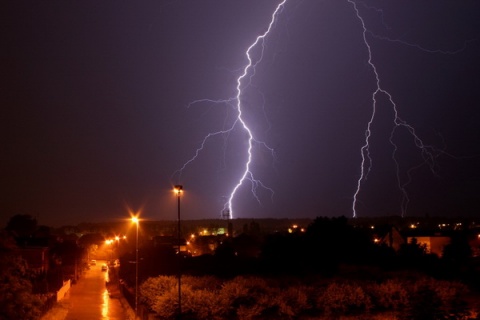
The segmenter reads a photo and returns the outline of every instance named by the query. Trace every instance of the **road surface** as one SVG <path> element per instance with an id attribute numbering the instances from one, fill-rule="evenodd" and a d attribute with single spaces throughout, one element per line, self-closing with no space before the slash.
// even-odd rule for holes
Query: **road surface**
<path id="1" fill-rule="evenodd" d="M 90 267 L 90 270 L 86 271 L 84 277 L 71 287 L 69 295 L 66 299 L 69 299 L 69 310 L 65 319 L 70 320 L 96 319 L 109 320 L 122 320 L 126 319 L 123 308 L 119 300 L 110 298 L 106 286 L 106 282 L 108 279 L 108 272 L 100 270 L 105 261 L 98 260 L 96 265 Z"/>

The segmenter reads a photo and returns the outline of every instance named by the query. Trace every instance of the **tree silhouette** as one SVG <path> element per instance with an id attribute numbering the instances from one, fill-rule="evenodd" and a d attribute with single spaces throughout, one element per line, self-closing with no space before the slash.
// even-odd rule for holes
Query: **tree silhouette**
<path id="1" fill-rule="evenodd" d="M 0 319 L 36 319 L 40 316 L 42 303 L 40 297 L 32 293 L 33 286 L 29 280 L 30 276 L 26 267 L 26 262 L 16 252 L 14 241 L 7 232 L 0 232 Z"/>
<path id="2" fill-rule="evenodd" d="M 30 237 L 34 234 L 37 228 L 37 220 L 31 216 L 27 214 L 18 214 L 11 217 L 7 224 L 6 229 L 7 230 L 14 233 L 15 237 L 22 239 Z"/>

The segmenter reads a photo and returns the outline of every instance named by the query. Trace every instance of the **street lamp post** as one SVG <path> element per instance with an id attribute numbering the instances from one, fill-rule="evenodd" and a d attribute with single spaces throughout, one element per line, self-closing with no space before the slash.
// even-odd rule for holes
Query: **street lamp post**
<path id="1" fill-rule="evenodd" d="M 131 219 L 134 224 L 136 224 L 136 252 L 135 271 L 135 317 L 137 317 L 138 313 L 138 261 L 139 263 L 138 254 L 138 236 L 139 224 L 139 220 L 137 216 L 133 216 Z"/>
<path id="2" fill-rule="evenodd" d="M 183 191 L 183 186 L 181 185 L 175 185 L 174 190 L 177 196 L 177 207 L 178 221 L 177 230 L 178 258 L 178 264 L 179 262 L 178 271 L 178 319 L 182 318 L 181 317 L 181 265 L 180 267 L 181 259 L 181 254 L 180 250 L 181 244 L 180 245 L 181 237 L 181 233 L 180 229 L 181 225 L 180 210 L 180 200 L 181 194 Z"/>

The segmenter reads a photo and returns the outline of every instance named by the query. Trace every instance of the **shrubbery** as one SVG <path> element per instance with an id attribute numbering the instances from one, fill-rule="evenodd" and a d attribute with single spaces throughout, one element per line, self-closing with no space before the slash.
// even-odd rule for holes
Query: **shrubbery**
<path id="1" fill-rule="evenodd" d="M 365 318 L 376 319 L 388 313 L 388 319 L 468 319 L 466 305 L 462 298 L 467 290 L 464 285 L 456 282 L 442 281 L 424 277 L 416 279 L 391 279 L 378 283 L 370 281 L 356 282 L 349 282 L 334 280 L 328 282 L 283 284 L 279 281 L 253 277 L 240 276 L 230 280 L 221 281 L 213 277 L 201 277 L 183 276 L 182 281 L 182 319 L 236 319 L 240 320 L 257 319 L 332 319 L 343 318 L 360 319 Z M 154 278 L 150 278 L 141 285 L 140 290 L 142 302 L 161 319 L 175 319 L 178 306 L 178 279 L 172 276 L 161 276 Z"/>
<path id="2" fill-rule="evenodd" d="M 8 242 L 12 239 L 4 236 L 6 235 L 0 235 L 0 319 L 26 319 L 24 320 L 38 319 L 42 313 L 42 309 L 48 296 L 33 293 L 33 286 L 30 280 L 33 274 L 28 270 L 26 261 L 16 254 L 13 246 Z"/>

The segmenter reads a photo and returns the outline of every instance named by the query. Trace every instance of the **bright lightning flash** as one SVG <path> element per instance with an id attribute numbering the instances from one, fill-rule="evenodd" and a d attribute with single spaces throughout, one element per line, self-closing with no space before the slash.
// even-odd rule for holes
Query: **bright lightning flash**
<path id="1" fill-rule="evenodd" d="M 365 131 L 365 141 L 361 149 L 361 171 L 354 194 L 352 207 L 353 217 L 357 216 L 357 209 L 358 199 L 362 184 L 367 179 L 373 163 L 370 154 L 370 146 L 371 128 L 374 121 L 379 97 L 384 96 L 391 106 L 394 114 L 392 129 L 389 140 L 393 148 L 392 159 L 395 165 L 398 187 L 402 194 L 401 213 L 405 214 L 409 200 L 406 187 L 411 181 L 411 171 L 426 164 L 435 175 L 435 159 L 443 152 L 425 144 L 416 133 L 414 128 L 399 117 L 397 106 L 391 94 L 382 87 L 380 77 L 373 59 L 372 50 L 366 34 L 379 39 L 395 42 L 400 42 L 406 45 L 416 47 L 430 53 L 454 54 L 459 51 L 427 50 L 419 46 L 397 40 L 393 40 L 375 35 L 368 30 L 356 4 L 355 0 L 347 0 L 351 5 L 362 27 L 363 41 L 368 53 L 368 63 L 374 74 L 376 86 L 372 94 L 372 112 Z M 273 150 L 264 143 L 257 140 L 243 116 L 242 99 L 245 89 L 250 86 L 252 78 L 255 74 L 255 67 L 262 61 L 265 41 L 275 23 L 277 17 L 282 10 L 287 0 L 282 0 L 277 6 L 272 14 L 267 30 L 262 34 L 256 37 L 255 41 L 249 46 L 245 52 L 248 63 L 244 66 L 242 74 L 237 78 L 236 97 L 224 100 L 215 100 L 205 99 L 194 101 L 190 105 L 203 102 L 216 103 L 222 103 L 233 107 L 236 111 L 237 115 L 232 125 L 225 129 L 207 134 L 195 152 L 194 156 L 190 159 L 178 170 L 174 174 L 180 177 L 184 169 L 197 158 L 210 138 L 220 135 L 229 135 L 238 124 L 248 136 L 248 146 L 246 151 L 247 157 L 242 174 L 230 194 L 227 201 L 224 205 L 222 214 L 233 219 L 233 203 L 235 196 L 246 180 L 250 181 L 252 193 L 258 202 L 260 201 L 256 193 L 257 188 L 261 187 L 270 191 L 273 197 L 273 190 L 267 187 L 259 180 L 255 179 L 251 169 L 252 160 L 255 143 L 269 150 L 273 154 Z M 419 149 L 423 162 L 407 171 L 407 181 L 402 183 L 400 175 L 400 166 L 396 158 L 397 146 L 394 140 L 395 132 L 400 129 L 405 129 L 411 136 L 415 145 Z M 258 58 L 252 58 L 252 51 L 260 46 Z"/>
<path id="2" fill-rule="evenodd" d="M 252 193 L 257 201 L 261 202 L 256 192 L 259 186 L 265 189 L 273 195 L 273 190 L 264 185 L 261 181 L 256 179 L 251 171 L 251 167 L 254 148 L 254 144 L 260 145 L 268 150 L 273 154 L 273 149 L 263 142 L 256 140 L 254 135 L 248 124 L 243 117 L 242 98 L 244 90 L 250 85 L 252 77 L 255 75 L 255 66 L 262 61 L 264 50 L 265 40 L 272 29 L 277 17 L 282 10 L 287 0 L 282 0 L 276 7 L 271 16 L 270 22 L 266 31 L 262 34 L 256 37 L 255 41 L 248 47 L 245 53 L 248 62 L 245 66 L 241 75 L 237 78 L 236 95 L 234 98 L 223 100 L 212 100 L 206 99 L 194 101 L 189 105 L 199 102 L 224 103 L 231 106 L 234 102 L 237 114 L 236 118 L 232 125 L 226 129 L 210 133 L 205 136 L 200 145 L 196 150 L 194 156 L 190 159 L 178 170 L 174 174 L 180 177 L 184 169 L 198 157 L 200 153 L 204 148 L 207 141 L 214 136 L 223 135 L 228 135 L 239 124 L 248 137 L 247 158 L 244 166 L 243 173 L 232 190 L 223 208 L 222 215 L 233 218 L 233 203 L 235 196 L 246 180 L 250 181 Z M 252 51 L 259 46 L 261 46 L 259 55 L 257 59 L 252 58 Z"/>
<path id="3" fill-rule="evenodd" d="M 354 0 L 346 0 L 352 5 L 356 15 L 362 26 L 363 32 L 363 40 L 368 52 L 368 62 L 374 74 L 376 82 L 376 88 L 372 94 L 373 110 L 365 132 L 365 142 L 361 149 L 361 172 L 353 198 L 352 211 L 353 209 L 353 217 L 357 216 L 356 210 L 358 198 L 361 188 L 362 182 L 367 179 L 372 166 L 372 161 L 369 150 L 369 142 L 371 134 L 371 126 L 374 121 L 377 105 L 377 99 L 379 95 L 384 95 L 393 109 L 394 114 L 393 125 L 389 140 L 393 147 L 392 158 L 395 164 L 398 186 L 402 194 L 402 205 L 401 203 L 402 216 L 404 216 L 409 200 L 406 189 L 406 185 L 410 182 L 410 171 L 416 168 L 411 169 L 407 172 L 408 180 L 406 183 L 401 183 L 399 164 L 396 159 L 397 146 L 393 140 L 394 135 L 397 129 L 404 128 L 412 137 L 416 147 L 419 148 L 423 160 L 423 164 L 427 164 L 434 174 L 435 159 L 439 153 L 432 147 L 424 144 L 422 140 L 417 135 L 413 127 L 399 117 L 396 103 L 394 101 L 392 95 L 381 86 L 381 81 L 375 65 L 372 58 L 372 50 L 366 36 L 369 32 Z"/>

